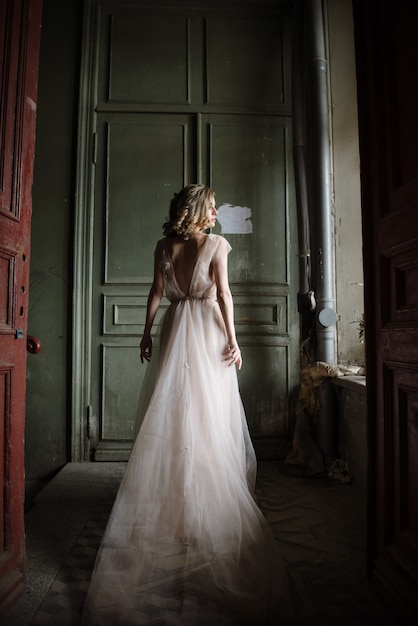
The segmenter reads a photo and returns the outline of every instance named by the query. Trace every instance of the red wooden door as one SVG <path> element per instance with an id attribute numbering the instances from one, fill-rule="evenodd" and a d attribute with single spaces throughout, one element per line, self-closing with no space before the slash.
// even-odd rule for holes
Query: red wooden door
<path id="1" fill-rule="evenodd" d="M 4 614 L 23 590 L 25 549 L 24 520 L 24 430 L 26 363 L 26 335 L 27 327 L 32 177 L 34 154 L 38 64 L 42 0 L 3 0 L 0 4 L 0 91 L 1 105 L 0 128 L 0 608 L 0 615 Z"/>
<path id="2" fill-rule="evenodd" d="M 385 2 L 354 0 L 354 8 L 358 81 L 362 184 L 362 205 L 364 225 L 367 377 L 368 395 L 369 450 L 369 568 L 372 580 L 385 598 L 407 615 L 417 617 L 418 613 L 418 278 L 418 86 L 417 78 L 418 56 L 418 4 L 416 0 L 389 0 Z"/>

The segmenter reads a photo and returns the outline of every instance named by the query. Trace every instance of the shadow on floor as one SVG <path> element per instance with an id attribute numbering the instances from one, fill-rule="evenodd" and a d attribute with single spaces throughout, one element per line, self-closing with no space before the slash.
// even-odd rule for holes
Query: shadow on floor
<path id="1" fill-rule="evenodd" d="M 371 588 L 366 576 L 366 500 L 364 492 L 355 484 L 343 484 L 324 476 L 319 478 L 286 477 L 279 462 L 260 461 L 257 488 L 258 502 L 271 526 L 288 568 L 295 613 L 294 625 L 302 626 L 399 626 L 400 621 L 389 610 Z M 26 516 L 27 552 L 27 585 L 25 595 L 8 620 L 8 626 L 77 626 L 97 551 L 126 463 L 70 463 L 63 468 L 34 500 L 34 505 Z"/>

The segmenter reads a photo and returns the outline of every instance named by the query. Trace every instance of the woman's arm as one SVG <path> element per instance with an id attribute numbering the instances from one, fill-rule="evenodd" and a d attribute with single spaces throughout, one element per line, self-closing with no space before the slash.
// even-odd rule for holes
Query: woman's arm
<path id="1" fill-rule="evenodd" d="M 236 364 L 241 370 L 242 362 L 242 356 L 237 342 L 234 323 L 233 300 L 229 285 L 228 277 L 227 256 L 227 250 L 223 242 L 221 250 L 218 249 L 212 261 L 212 265 L 214 272 L 217 289 L 217 298 L 224 321 L 227 335 L 228 347 L 223 359 L 230 365 Z"/>
<path id="2" fill-rule="evenodd" d="M 141 361 L 143 364 L 144 360 L 150 361 L 152 354 L 152 346 L 151 331 L 156 314 L 163 295 L 164 283 L 163 274 L 156 254 L 154 262 L 154 279 L 149 294 L 147 304 L 146 322 L 145 324 L 144 333 L 140 345 L 140 355 Z"/>

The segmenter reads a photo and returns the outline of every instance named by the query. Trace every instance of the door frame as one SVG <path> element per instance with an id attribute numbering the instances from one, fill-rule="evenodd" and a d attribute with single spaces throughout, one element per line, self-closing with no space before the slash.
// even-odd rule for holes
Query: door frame
<path id="1" fill-rule="evenodd" d="M 90 394 L 91 344 L 92 312 L 93 240 L 93 223 L 94 217 L 92 207 L 94 187 L 95 139 L 95 116 L 91 115 L 91 104 L 94 96 L 95 74 L 95 65 L 92 53 L 95 41 L 94 16 L 96 8 L 94 0 L 84 0 L 84 8 L 81 52 L 79 107 L 76 163 L 73 273 L 72 348 L 72 364 L 71 461 L 76 462 L 88 460 L 88 430 L 91 419 Z"/>

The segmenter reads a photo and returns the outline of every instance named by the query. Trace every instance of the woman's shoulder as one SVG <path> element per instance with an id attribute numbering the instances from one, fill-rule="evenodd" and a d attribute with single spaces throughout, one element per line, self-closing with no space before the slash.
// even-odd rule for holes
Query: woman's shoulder
<path id="1" fill-rule="evenodd" d="M 165 237 L 159 240 L 158 240 L 155 246 L 154 253 L 155 258 L 160 259 L 162 259 L 169 251 L 167 248 L 167 241 L 168 239 L 169 238 Z"/>
<path id="2" fill-rule="evenodd" d="M 228 253 L 230 252 L 232 248 L 227 239 L 221 235 L 213 234 L 215 233 L 211 233 L 207 236 L 212 240 L 214 249 L 221 252 Z"/>

